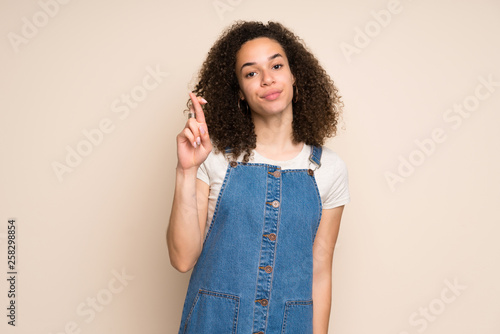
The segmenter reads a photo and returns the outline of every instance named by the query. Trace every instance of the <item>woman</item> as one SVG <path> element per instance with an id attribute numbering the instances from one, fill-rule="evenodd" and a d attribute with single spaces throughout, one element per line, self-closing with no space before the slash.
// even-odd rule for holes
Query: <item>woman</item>
<path id="1" fill-rule="evenodd" d="M 350 201 L 345 163 L 332 151 L 322 145 L 325 139 L 334 135 L 342 104 L 332 81 L 313 55 L 306 49 L 298 37 L 278 23 L 237 22 L 223 33 L 211 49 L 200 72 L 199 81 L 190 97 L 190 117 L 181 133 L 177 137 L 178 161 L 176 172 L 176 185 L 167 238 L 170 259 L 173 266 L 183 273 L 193 268 L 184 306 L 179 333 L 327 333 L 330 311 L 332 259 L 344 205 Z"/>

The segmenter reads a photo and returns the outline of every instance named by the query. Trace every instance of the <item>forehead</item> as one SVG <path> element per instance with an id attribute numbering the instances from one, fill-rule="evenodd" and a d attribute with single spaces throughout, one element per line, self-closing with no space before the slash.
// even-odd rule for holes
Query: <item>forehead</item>
<path id="1" fill-rule="evenodd" d="M 286 60 L 286 55 L 284 50 L 278 42 L 272 39 L 265 37 L 260 37 L 251 40 L 244 43 L 239 50 L 236 55 L 236 64 L 241 64 L 247 62 L 263 62 L 267 61 L 269 57 L 277 53 L 281 54 Z"/>

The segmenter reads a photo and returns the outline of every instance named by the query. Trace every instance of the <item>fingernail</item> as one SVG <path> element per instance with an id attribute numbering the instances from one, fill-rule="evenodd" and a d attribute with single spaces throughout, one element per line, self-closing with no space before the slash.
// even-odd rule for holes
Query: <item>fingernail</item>
<path id="1" fill-rule="evenodd" d="M 193 142 L 193 145 L 196 150 L 197 147 L 197 143 L 195 142 Z"/>
<path id="2" fill-rule="evenodd" d="M 200 145 L 201 144 L 201 140 L 200 137 L 197 137 L 196 140 L 197 145 Z"/>
<path id="3" fill-rule="evenodd" d="M 200 125 L 199 128 L 200 132 L 202 135 L 205 134 L 205 130 L 204 130 L 203 126 Z"/>
<path id="4" fill-rule="evenodd" d="M 208 103 L 208 101 L 207 101 L 203 98 L 201 98 L 201 101 L 205 103 Z"/>

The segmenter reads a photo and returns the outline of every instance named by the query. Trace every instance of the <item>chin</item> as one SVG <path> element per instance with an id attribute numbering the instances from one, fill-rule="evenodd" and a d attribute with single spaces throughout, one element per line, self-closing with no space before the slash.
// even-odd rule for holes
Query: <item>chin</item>
<path id="1" fill-rule="evenodd" d="M 281 112 L 285 110 L 290 106 L 293 105 L 291 101 L 286 102 L 284 101 L 277 100 L 275 101 L 267 101 L 262 105 L 261 105 L 263 110 L 267 110 L 270 112 L 276 113 L 277 112 Z"/>
<path id="2" fill-rule="evenodd" d="M 257 114 L 262 115 L 276 115 L 284 112 L 286 108 L 281 106 L 282 107 L 270 108 L 262 108 L 260 111 L 256 112 Z"/>

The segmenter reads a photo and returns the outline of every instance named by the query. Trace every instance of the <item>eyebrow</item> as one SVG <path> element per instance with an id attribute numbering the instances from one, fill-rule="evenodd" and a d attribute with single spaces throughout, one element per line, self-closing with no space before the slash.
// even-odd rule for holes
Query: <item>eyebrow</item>
<path id="1" fill-rule="evenodd" d="M 257 65 L 256 64 L 256 62 L 248 62 L 244 64 L 243 64 L 240 69 L 240 73 L 242 71 L 244 67 L 249 66 Z M 279 57 L 284 57 L 279 53 L 277 53 L 273 55 L 268 58 L 269 61 Z"/>

